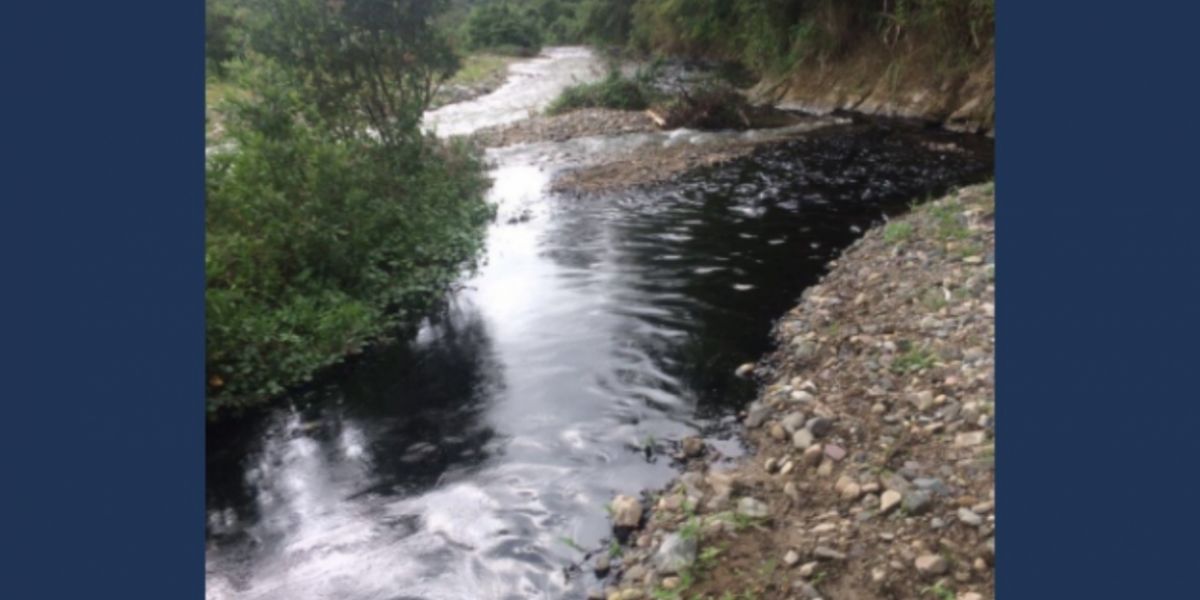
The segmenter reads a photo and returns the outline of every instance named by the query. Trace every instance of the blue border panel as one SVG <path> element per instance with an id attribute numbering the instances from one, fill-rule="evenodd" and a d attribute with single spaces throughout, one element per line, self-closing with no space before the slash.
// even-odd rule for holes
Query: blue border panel
<path id="1" fill-rule="evenodd" d="M 998 2 L 997 119 L 998 269 L 997 273 L 998 513 L 998 598 L 1143 598 L 1194 597 L 1198 538 L 1196 461 L 1200 456 L 1200 382 L 1197 378 L 1200 293 L 1200 211 L 1195 144 L 1200 135 L 1195 112 L 1196 8 L 1190 3 Z"/>
<path id="2" fill-rule="evenodd" d="M 2 187 L 0 206 L 0 353 L 0 429 L 0 513 L 3 517 L 3 597 L 8 598 L 198 599 L 203 597 L 203 2 L 128 1 L 124 2 L 20 2 L 7 5 L 0 21 L 3 138 Z"/>

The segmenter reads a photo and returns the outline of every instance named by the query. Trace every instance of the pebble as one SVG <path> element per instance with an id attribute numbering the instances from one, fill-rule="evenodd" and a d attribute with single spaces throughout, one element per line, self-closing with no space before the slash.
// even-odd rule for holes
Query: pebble
<path id="1" fill-rule="evenodd" d="M 748 378 L 753 375 L 755 368 L 754 363 L 744 363 L 738 367 L 735 371 L 735 376 L 742 378 Z"/>
<path id="2" fill-rule="evenodd" d="M 905 511 L 913 515 L 918 515 L 925 511 L 928 507 L 931 501 L 931 495 L 926 491 L 921 490 L 912 492 L 904 496 L 902 501 L 902 505 Z"/>
<path id="3" fill-rule="evenodd" d="M 986 441 L 986 431 L 975 431 L 973 432 L 968 432 L 958 433 L 955 438 L 954 445 L 960 448 L 970 447 L 980 445 Z"/>
<path id="4" fill-rule="evenodd" d="M 805 450 L 803 454 L 804 463 L 810 466 L 814 466 L 820 464 L 823 451 L 819 445 L 811 444 Z"/>
<path id="5" fill-rule="evenodd" d="M 833 423 L 830 419 L 822 417 L 814 417 L 807 422 L 807 427 L 817 439 L 824 437 L 832 431 Z"/>
<path id="6" fill-rule="evenodd" d="M 767 504 L 755 498 L 749 497 L 743 497 L 738 501 L 737 508 L 737 513 L 752 518 L 766 518 L 769 514 L 769 508 Z"/>
<path id="7" fill-rule="evenodd" d="M 846 456 L 846 450 L 840 446 L 833 444 L 826 444 L 824 447 L 824 454 L 834 461 L 839 461 Z"/>
<path id="8" fill-rule="evenodd" d="M 788 433 L 785 427 L 778 423 L 772 423 L 769 433 L 772 438 L 781 441 L 786 439 Z"/>
<path id="9" fill-rule="evenodd" d="M 614 527 L 632 529 L 637 527 L 640 523 L 642 515 L 642 507 L 638 499 L 625 495 L 617 495 L 611 503 L 612 515 L 612 519 Z"/>
<path id="10" fill-rule="evenodd" d="M 927 575 L 940 575 L 945 573 L 949 567 L 948 563 L 944 557 L 936 554 L 927 554 L 918 557 L 914 563 L 917 570 L 921 573 Z"/>
<path id="11" fill-rule="evenodd" d="M 901 503 L 903 496 L 900 492 L 889 489 L 881 495 L 879 508 L 880 512 L 885 514 L 889 512 Z"/>
<path id="12" fill-rule="evenodd" d="M 960 508 L 957 512 L 958 519 L 965 524 L 977 527 L 983 523 L 982 517 L 974 512 L 967 508 Z"/>
<path id="13" fill-rule="evenodd" d="M 793 566 L 799 562 L 800 558 L 798 553 L 794 550 L 789 550 L 783 558 L 784 563 L 789 567 Z"/>
<path id="14" fill-rule="evenodd" d="M 602 554 L 596 559 L 594 566 L 594 572 L 598 578 L 603 578 L 608 572 L 611 566 L 609 556 Z"/>
<path id="15" fill-rule="evenodd" d="M 628 582 L 636 582 L 640 583 L 645 578 L 647 571 L 645 567 L 636 564 L 626 569 L 622 577 L 622 580 Z"/>
<path id="16" fill-rule="evenodd" d="M 792 440 L 794 448 L 806 450 L 814 444 L 814 435 L 807 429 L 800 429 L 794 433 Z"/>
<path id="17" fill-rule="evenodd" d="M 788 414 L 781 419 L 781 426 L 789 433 L 793 434 L 805 427 L 805 417 L 804 413 L 796 411 Z"/>
<path id="18" fill-rule="evenodd" d="M 697 550 L 697 542 L 694 536 L 686 537 L 679 533 L 671 533 L 666 536 L 653 558 L 654 566 L 662 573 L 678 573 L 690 566 L 696 560 Z"/>
<path id="19" fill-rule="evenodd" d="M 983 595 L 975 592 L 967 592 L 959 595 L 956 600 L 984 600 Z"/>
<path id="20" fill-rule="evenodd" d="M 843 560 L 846 558 L 846 554 L 825 546 L 817 546 L 813 552 L 814 556 L 822 559 L 831 560 Z"/>
<path id="21" fill-rule="evenodd" d="M 816 569 L 819 565 L 819 563 L 815 561 L 806 563 L 800 567 L 799 572 L 800 576 L 806 579 L 810 577 L 815 573 Z"/>
<path id="22" fill-rule="evenodd" d="M 705 450 L 705 445 L 703 439 L 698 436 L 690 436 L 682 440 L 682 451 L 684 456 L 689 458 L 701 456 Z"/>
<path id="23" fill-rule="evenodd" d="M 751 403 L 747 410 L 747 416 L 745 420 L 745 425 L 750 428 L 756 428 L 762 425 L 771 414 L 771 409 L 758 401 Z"/>
<path id="24" fill-rule="evenodd" d="M 810 392 L 803 390 L 793 390 L 789 396 L 791 402 L 799 404 L 805 404 L 810 403 L 814 400 L 814 396 Z"/>
<path id="25" fill-rule="evenodd" d="M 679 577 L 671 576 L 663 578 L 661 585 L 664 589 L 671 590 L 675 589 L 680 586 L 681 581 Z"/>

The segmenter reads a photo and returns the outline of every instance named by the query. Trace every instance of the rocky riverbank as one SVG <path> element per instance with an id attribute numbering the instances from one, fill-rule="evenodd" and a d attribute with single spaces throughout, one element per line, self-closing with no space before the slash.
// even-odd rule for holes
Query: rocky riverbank
<path id="1" fill-rule="evenodd" d="M 555 191 L 573 194 L 586 194 L 657 183 L 696 168 L 722 163 L 748 154 L 761 144 L 779 141 L 829 125 L 849 123 L 847 118 L 789 113 L 786 126 L 740 131 L 708 132 L 677 128 L 662 141 L 630 144 L 623 151 L 606 156 L 604 160 L 565 171 L 551 184 Z M 553 116 L 535 116 L 508 124 L 481 129 L 469 137 L 481 147 L 495 147 L 538 142 L 559 142 L 582 137 L 662 132 L 647 112 L 588 108 Z"/>
<path id="2" fill-rule="evenodd" d="M 610 506 L 617 537 L 626 541 L 591 559 L 589 566 L 609 584 L 592 595 L 607 599 L 670 598 L 986 599 L 994 597 L 994 201 L 992 184 L 965 188 L 870 231 L 832 263 L 830 273 L 775 325 L 778 349 L 758 364 L 743 365 L 738 374 L 758 379 L 761 392 L 742 417 L 752 457 L 727 468 L 699 437 L 681 441 L 678 457 L 688 468 L 670 488 L 643 498 L 617 497 Z"/>

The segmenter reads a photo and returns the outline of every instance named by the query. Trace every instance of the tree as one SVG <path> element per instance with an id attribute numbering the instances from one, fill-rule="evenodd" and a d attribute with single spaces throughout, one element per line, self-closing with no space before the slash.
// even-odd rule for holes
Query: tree
<path id="1" fill-rule="evenodd" d="M 445 6 L 445 0 L 262 0 L 251 26 L 251 47 L 291 75 L 294 86 L 330 129 L 342 137 L 377 136 L 385 145 L 394 147 L 409 144 L 420 137 L 419 122 L 440 81 L 454 74 L 459 62 L 444 36 L 433 25 L 433 18 Z"/>

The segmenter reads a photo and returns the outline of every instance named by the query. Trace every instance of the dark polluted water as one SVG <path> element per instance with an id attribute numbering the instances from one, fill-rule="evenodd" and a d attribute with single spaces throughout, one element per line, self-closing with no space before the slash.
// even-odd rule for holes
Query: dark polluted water
<path id="1" fill-rule="evenodd" d="M 661 486 L 676 473 L 669 455 L 680 438 L 699 432 L 731 458 L 741 452 L 732 415 L 754 395 L 753 385 L 732 376 L 736 366 L 768 352 L 770 327 L 822 273 L 828 261 L 872 224 L 951 187 L 989 179 L 993 167 L 990 139 L 917 129 L 891 121 L 867 121 L 818 129 L 725 165 L 689 174 L 667 185 L 596 197 L 571 198 L 546 192 L 552 174 L 576 160 L 631 143 L 666 143 L 672 136 L 650 135 L 521 146 L 491 152 L 499 217 L 490 230 L 486 260 L 414 338 L 376 351 L 340 372 L 335 381 L 285 400 L 254 416 L 209 426 L 207 596 L 215 598 L 376 600 L 581 597 L 598 583 L 591 574 L 573 568 L 588 550 L 603 548 L 609 530 L 605 504 L 615 495 Z"/>

